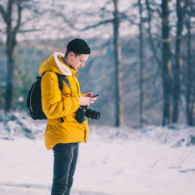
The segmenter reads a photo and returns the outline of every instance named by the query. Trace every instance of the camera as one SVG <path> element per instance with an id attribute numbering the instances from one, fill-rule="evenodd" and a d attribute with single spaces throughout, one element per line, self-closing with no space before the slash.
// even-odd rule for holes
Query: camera
<path id="1" fill-rule="evenodd" d="M 98 112 L 95 110 L 88 109 L 87 106 L 79 106 L 81 107 L 77 110 L 76 114 L 76 118 L 77 122 L 81 123 L 85 121 L 87 119 L 84 117 L 88 117 L 89 118 L 98 120 L 100 117 L 100 112 Z"/>

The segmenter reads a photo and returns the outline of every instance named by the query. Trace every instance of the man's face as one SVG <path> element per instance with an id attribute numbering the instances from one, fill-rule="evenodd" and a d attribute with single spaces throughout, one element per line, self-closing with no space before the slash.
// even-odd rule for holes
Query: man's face
<path id="1" fill-rule="evenodd" d="M 81 67 L 84 67 L 84 65 L 87 60 L 89 56 L 89 54 L 81 54 L 76 56 L 74 52 L 70 52 L 68 56 L 68 60 L 69 64 L 73 69 L 77 70 Z"/>

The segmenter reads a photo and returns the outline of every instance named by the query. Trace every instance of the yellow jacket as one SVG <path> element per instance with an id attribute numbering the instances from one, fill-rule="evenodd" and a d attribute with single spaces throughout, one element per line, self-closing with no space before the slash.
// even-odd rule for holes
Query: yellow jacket
<path id="1" fill-rule="evenodd" d="M 45 134 L 45 142 L 47 149 L 51 149 L 58 143 L 65 143 L 86 142 L 88 139 L 88 123 L 86 119 L 82 124 L 78 123 L 75 118 L 76 112 L 80 106 L 78 98 L 82 95 L 80 91 L 80 87 L 76 75 L 77 71 L 71 68 L 62 61 L 63 53 L 56 52 L 51 56 L 47 60 L 40 64 L 40 68 L 39 70 L 40 74 L 44 74 L 41 81 L 42 103 L 42 107 L 43 111 L 47 117 L 47 126 Z M 58 78 L 56 73 L 65 75 L 69 82 L 71 87 L 69 88 L 63 80 L 63 88 L 61 92 L 58 84 Z M 64 123 L 59 119 L 63 116 Z"/>

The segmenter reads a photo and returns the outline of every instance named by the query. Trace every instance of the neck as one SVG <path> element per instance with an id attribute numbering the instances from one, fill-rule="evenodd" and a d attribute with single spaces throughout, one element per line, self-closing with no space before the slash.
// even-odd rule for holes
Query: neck
<path id="1" fill-rule="evenodd" d="M 71 68 L 75 69 L 68 63 L 67 62 L 67 61 L 65 57 L 62 57 L 63 62 Z"/>

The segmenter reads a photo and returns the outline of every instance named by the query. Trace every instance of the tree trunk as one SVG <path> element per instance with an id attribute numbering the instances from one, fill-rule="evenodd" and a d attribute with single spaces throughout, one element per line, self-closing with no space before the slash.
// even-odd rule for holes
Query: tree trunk
<path id="1" fill-rule="evenodd" d="M 139 15 L 140 19 L 139 26 L 139 42 L 140 42 L 139 46 L 139 50 L 140 66 L 140 110 L 139 108 L 140 116 L 140 124 L 141 128 L 143 124 L 144 105 L 144 91 L 143 93 L 144 85 L 144 79 L 143 62 L 143 54 L 144 56 L 143 49 L 143 21 L 142 10 L 143 12 L 142 8 L 142 4 L 141 0 L 138 0 L 139 10 Z"/>
<path id="2" fill-rule="evenodd" d="M 6 82 L 6 92 L 5 99 L 6 97 L 5 102 L 5 110 L 6 112 L 10 111 L 11 107 L 12 109 L 13 95 L 13 89 L 14 73 L 14 59 L 13 55 L 14 47 L 12 46 L 11 48 L 7 48 L 7 65 Z"/>
<path id="3" fill-rule="evenodd" d="M 181 92 L 180 81 L 180 76 L 181 60 L 182 62 L 181 55 L 181 40 L 182 34 L 183 20 L 183 16 L 181 6 L 181 0 L 177 0 L 177 7 L 176 11 L 177 15 L 177 29 L 176 36 L 175 53 L 175 58 L 174 75 L 174 79 L 173 96 L 173 123 L 177 123 L 178 122 L 179 114 L 180 96 Z"/>
<path id="4" fill-rule="evenodd" d="M 169 27 L 169 9 L 168 4 L 169 0 L 162 0 L 162 5 L 161 3 L 162 9 L 162 76 L 163 94 L 163 126 L 168 125 L 170 124 L 171 120 L 171 71 L 170 52 L 170 46 Z"/>
<path id="5" fill-rule="evenodd" d="M 193 126 L 194 124 L 193 117 L 194 119 L 194 111 L 193 107 L 194 107 L 193 98 L 193 94 L 192 92 L 194 91 L 193 87 L 194 89 L 193 83 L 195 79 L 194 80 L 195 73 L 194 75 L 194 70 L 192 64 L 191 46 L 192 37 L 191 32 L 191 25 L 190 16 L 188 16 L 186 24 L 187 30 L 187 83 L 186 104 L 186 109 L 187 123 L 189 126 Z"/>
<path id="6" fill-rule="evenodd" d="M 6 45 L 7 65 L 6 82 L 5 101 L 5 111 L 8 112 L 12 108 L 13 94 L 13 88 L 14 82 L 13 84 L 14 78 L 14 67 L 15 69 L 14 63 L 15 65 L 14 56 L 14 50 L 16 46 L 16 36 L 20 26 L 21 22 L 22 8 L 21 3 L 22 5 L 23 1 L 19 1 L 9 0 L 7 2 L 7 9 L 3 9 L 5 8 L 0 4 L 0 12 L 1 16 L 4 21 L 6 25 Z M 13 17 L 16 19 L 17 19 L 14 27 L 13 26 L 13 20 L 12 16 Z M 16 10 L 13 9 L 15 3 Z M 16 11 L 17 9 L 17 13 Z"/>
<path id="7" fill-rule="evenodd" d="M 5 111 L 8 112 L 12 108 L 13 94 L 13 89 L 14 71 L 14 56 L 13 56 L 15 45 L 16 47 L 16 40 L 15 42 L 16 35 L 13 30 L 12 23 L 12 17 L 13 5 L 14 1 L 13 0 L 9 0 L 7 6 L 6 23 L 6 38 L 7 36 L 6 45 L 7 64 L 6 82 L 6 86 L 5 101 Z"/>
<path id="8" fill-rule="evenodd" d="M 121 82 L 121 57 L 121 50 L 119 34 L 120 19 L 119 18 L 120 16 L 118 8 L 118 0 L 113 0 L 114 6 L 114 20 L 113 24 L 114 36 L 114 47 L 115 65 L 115 96 L 116 100 L 115 105 L 116 105 L 115 114 L 115 126 L 119 127 L 122 123 L 123 121 L 122 110 L 121 97 L 122 93 Z"/>

